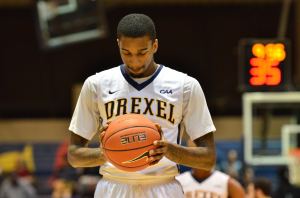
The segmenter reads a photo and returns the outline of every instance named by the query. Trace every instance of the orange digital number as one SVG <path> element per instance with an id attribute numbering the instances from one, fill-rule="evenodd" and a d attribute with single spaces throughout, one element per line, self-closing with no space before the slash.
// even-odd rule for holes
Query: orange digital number
<path id="1" fill-rule="evenodd" d="M 250 61 L 251 68 L 250 71 L 251 76 L 250 80 L 250 84 L 254 86 L 268 85 L 273 86 L 280 84 L 281 80 L 281 71 L 278 67 L 280 62 L 276 61 L 272 61 L 259 58 L 251 58 Z"/>
<path id="2" fill-rule="evenodd" d="M 285 53 L 284 46 L 281 44 L 267 44 L 265 47 L 263 44 L 259 43 L 252 46 L 252 52 L 255 57 L 251 58 L 250 61 L 250 65 L 251 67 L 249 71 L 251 77 L 249 81 L 250 85 L 255 86 L 263 86 L 261 85 L 275 86 L 280 84 L 282 80 L 282 73 L 279 67 L 280 66 L 280 62 L 284 60 L 286 55 Z"/>

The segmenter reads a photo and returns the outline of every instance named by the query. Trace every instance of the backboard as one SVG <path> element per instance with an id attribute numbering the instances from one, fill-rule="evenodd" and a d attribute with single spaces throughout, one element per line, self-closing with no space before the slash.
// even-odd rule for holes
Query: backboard
<path id="1" fill-rule="evenodd" d="M 244 154 L 246 162 L 253 165 L 287 165 L 288 161 L 286 156 L 287 148 L 291 145 L 285 145 L 292 143 L 289 134 L 294 134 L 298 131 L 290 127 L 290 125 L 295 125 L 299 122 L 300 104 L 300 92 L 255 92 L 251 93 L 244 93 L 243 98 L 243 121 L 244 143 Z"/>
<path id="2" fill-rule="evenodd" d="M 42 46 L 46 48 L 50 48 L 83 41 L 93 39 L 100 38 L 105 36 L 107 31 L 105 16 L 104 12 L 104 8 L 101 0 L 39 0 L 36 4 L 37 8 L 38 22 L 38 27 Z"/>

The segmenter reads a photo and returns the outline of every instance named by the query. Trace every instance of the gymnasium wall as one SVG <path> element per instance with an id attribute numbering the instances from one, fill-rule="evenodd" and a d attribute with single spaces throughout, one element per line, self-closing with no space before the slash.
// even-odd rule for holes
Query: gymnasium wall
<path id="1" fill-rule="evenodd" d="M 0 143 L 25 143 L 23 142 L 36 143 L 59 142 L 64 140 L 69 137 L 69 133 L 68 128 L 70 119 L 61 118 L 63 119 L 20 119 L 0 120 Z M 230 140 L 231 141 L 238 141 L 242 139 L 243 126 L 241 117 L 237 116 L 216 116 L 212 118 L 216 126 L 217 130 L 215 134 L 216 141 Z M 269 133 L 268 137 L 272 139 L 281 137 L 281 133 L 280 129 L 283 124 L 289 123 L 291 118 L 287 117 L 274 117 L 270 124 Z M 260 132 L 262 128 L 262 120 L 257 118 L 258 119 L 254 119 L 253 129 L 255 132 L 253 137 L 260 137 Z M 98 141 L 98 136 L 96 135 L 93 140 Z"/>
<path id="2" fill-rule="evenodd" d="M 159 50 L 156 56 L 157 62 L 185 72 L 198 79 L 204 90 L 211 113 L 215 116 L 241 116 L 241 94 L 238 89 L 238 82 L 237 47 L 239 39 L 243 37 L 256 37 L 263 38 L 276 36 L 278 27 L 281 7 L 280 0 L 273 3 L 200 4 L 163 4 L 155 5 L 150 3 L 146 6 L 137 4 L 133 5 L 127 5 L 111 6 L 106 8 L 106 15 L 109 32 L 106 38 L 81 43 L 50 50 L 43 50 L 39 47 L 37 28 L 37 18 L 34 6 L 21 7 L 17 8 L 11 7 L 0 7 L 0 22 L 1 26 L 0 37 L 0 88 L 1 92 L 0 103 L 0 119 L 19 118 L 69 119 L 72 113 L 72 87 L 77 83 L 81 83 L 89 76 L 101 70 L 115 66 L 121 63 L 117 48 L 115 30 L 119 19 L 124 15 L 130 12 L 140 12 L 150 15 L 156 23 L 159 41 Z M 295 37 L 295 31 L 294 6 L 292 6 L 288 23 L 287 36 L 293 41 Z"/>

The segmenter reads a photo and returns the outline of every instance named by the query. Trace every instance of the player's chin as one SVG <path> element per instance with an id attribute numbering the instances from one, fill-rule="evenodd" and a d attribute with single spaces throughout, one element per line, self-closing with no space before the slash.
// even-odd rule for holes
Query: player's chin
<path id="1" fill-rule="evenodd" d="M 141 69 L 136 71 L 130 70 L 129 69 L 129 74 L 133 77 L 138 78 L 143 76 L 144 71 L 145 70 Z"/>
<path id="2" fill-rule="evenodd" d="M 138 77 L 142 76 L 145 70 L 144 68 L 146 67 L 143 66 L 135 68 L 128 66 L 127 65 L 127 69 L 130 75 L 134 77 Z"/>

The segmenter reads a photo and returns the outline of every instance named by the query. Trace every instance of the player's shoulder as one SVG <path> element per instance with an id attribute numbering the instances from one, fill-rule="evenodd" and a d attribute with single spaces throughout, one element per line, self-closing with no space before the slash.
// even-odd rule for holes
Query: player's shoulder
<path id="1" fill-rule="evenodd" d="M 187 171 L 182 173 L 181 174 L 176 176 L 176 180 L 180 182 L 183 187 L 188 186 L 193 183 L 195 182 L 195 181 L 191 173 L 191 171 Z"/>
<path id="2" fill-rule="evenodd" d="M 103 70 L 92 75 L 87 78 L 86 81 L 91 84 L 99 84 L 100 81 L 105 81 L 113 78 L 117 76 L 118 73 L 120 73 L 120 69 L 119 67 L 121 66 L 118 66 L 111 68 L 104 70 Z"/>
<path id="3" fill-rule="evenodd" d="M 183 79 L 184 83 L 185 84 L 194 85 L 192 84 L 197 84 L 198 82 L 195 78 L 189 75 L 188 74 L 163 65 L 162 75 L 165 79 L 166 78 L 172 79 L 176 81 L 176 80 Z"/>
<path id="4" fill-rule="evenodd" d="M 187 84 L 199 84 L 198 80 L 195 78 L 186 73 L 176 70 L 166 66 L 164 66 L 164 70 L 167 75 L 168 73 L 170 77 L 171 76 L 170 74 L 181 76 L 184 78 L 184 82 Z"/>
<path id="5" fill-rule="evenodd" d="M 229 175 L 218 170 L 215 170 L 213 173 L 214 176 L 220 178 L 221 177 L 227 179 L 230 177 Z"/>
<path id="6" fill-rule="evenodd" d="M 183 76 L 183 77 L 187 76 L 187 74 L 182 72 L 169 67 L 164 65 L 162 65 L 163 67 L 162 72 L 167 75 L 170 76 L 176 75 L 177 76 Z"/>
<path id="7" fill-rule="evenodd" d="M 191 172 L 192 171 L 186 171 L 176 176 L 176 179 L 179 180 L 184 180 L 188 179 L 192 177 Z"/>

